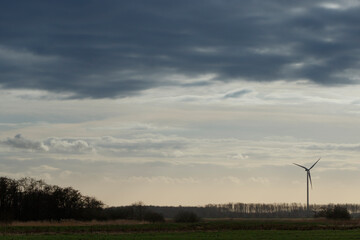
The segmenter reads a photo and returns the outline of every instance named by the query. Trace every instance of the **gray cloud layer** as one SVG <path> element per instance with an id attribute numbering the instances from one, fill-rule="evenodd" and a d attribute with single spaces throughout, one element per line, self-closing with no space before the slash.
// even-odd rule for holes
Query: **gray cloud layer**
<path id="1" fill-rule="evenodd" d="M 228 93 L 223 97 L 226 98 L 236 98 L 241 97 L 247 94 L 252 92 L 252 90 L 247 89 L 244 89 L 240 90 L 234 92 Z"/>
<path id="2" fill-rule="evenodd" d="M 21 134 L 18 134 L 12 138 L 7 138 L 6 140 L 0 141 L 0 143 L 6 145 L 16 148 L 32 150 L 37 151 L 47 151 L 50 149 L 44 143 L 39 141 L 35 141 L 28 139 L 24 138 Z"/>
<path id="3" fill-rule="evenodd" d="M 358 82 L 357 71 L 359 67 L 360 45 L 358 40 L 360 33 L 360 24 L 359 6 L 346 7 L 345 2 L 337 1 L 330 4 L 322 4 L 318 1 L 195 1 L 169 1 L 165 0 L 146 1 L 3 1 L 0 10 L 0 83 L 3 88 L 39 89 L 69 94 L 72 98 L 92 98 L 121 97 L 137 94 L 143 90 L 165 85 L 194 86 L 190 84 L 171 80 L 171 74 L 180 74 L 190 78 L 203 74 L 214 74 L 214 81 L 232 81 L 242 79 L 253 81 L 270 81 L 282 79 L 288 80 L 307 79 L 318 84 L 348 84 Z"/>
<path id="4" fill-rule="evenodd" d="M 94 150 L 92 146 L 87 142 L 83 140 L 79 139 L 66 139 L 50 138 L 43 141 L 38 141 L 30 139 L 25 138 L 20 134 L 18 134 L 12 138 L 8 138 L 5 140 L 0 141 L 0 144 L 6 145 L 15 148 L 27 150 L 43 152 L 66 153 L 78 153 L 89 152 Z"/>

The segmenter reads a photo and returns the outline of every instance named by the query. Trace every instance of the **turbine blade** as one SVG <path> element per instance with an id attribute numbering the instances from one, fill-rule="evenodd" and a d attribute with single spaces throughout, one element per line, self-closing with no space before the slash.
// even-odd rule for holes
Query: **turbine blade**
<path id="1" fill-rule="evenodd" d="M 308 176 L 310 180 L 311 188 L 312 190 L 312 183 L 310 171 L 306 172 L 308 173 Z"/>
<path id="2" fill-rule="evenodd" d="M 308 169 L 310 170 L 314 167 L 321 158 L 321 157 Z"/>
<path id="3" fill-rule="evenodd" d="M 294 163 L 293 164 L 303 168 L 306 170 L 309 170 L 307 168 L 301 165 Z"/>

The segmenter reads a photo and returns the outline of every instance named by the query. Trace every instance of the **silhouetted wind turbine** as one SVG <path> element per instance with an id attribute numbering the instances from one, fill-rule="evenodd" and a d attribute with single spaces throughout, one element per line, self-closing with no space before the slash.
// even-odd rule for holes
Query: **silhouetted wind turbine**
<path id="1" fill-rule="evenodd" d="M 307 173 L 307 211 L 309 211 L 309 181 L 310 179 L 311 189 L 312 187 L 312 183 L 310 171 L 317 163 L 321 158 L 321 157 L 309 168 L 307 168 L 301 165 L 294 163 L 293 164 L 305 169 L 305 170 Z"/>

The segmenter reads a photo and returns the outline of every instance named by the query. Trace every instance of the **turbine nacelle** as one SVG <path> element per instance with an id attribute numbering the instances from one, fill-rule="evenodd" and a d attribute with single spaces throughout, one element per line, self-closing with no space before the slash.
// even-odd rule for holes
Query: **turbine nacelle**
<path id="1" fill-rule="evenodd" d="M 307 179 L 311 180 L 310 181 L 311 189 L 312 187 L 312 181 L 310 171 L 318 162 L 321 158 L 321 157 L 309 168 L 307 168 L 301 165 L 294 163 L 293 164 L 302 168 L 304 168 L 304 169 L 307 173 Z"/>

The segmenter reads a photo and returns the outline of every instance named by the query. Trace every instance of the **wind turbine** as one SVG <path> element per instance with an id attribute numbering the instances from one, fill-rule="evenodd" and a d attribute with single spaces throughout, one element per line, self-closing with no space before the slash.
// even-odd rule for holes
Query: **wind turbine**
<path id="1" fill-rule="evenodd" d="M 321 157 L 309 168 L 307 168 L 301 165 L 294 163 L 293 164 L 305 169 L 305 170 L 307 173 L 307 211 L 309 211 L 309 181 L 310 179 L 311 189 L 312 187 L 312 183 L 310 171 L 317 163 L 321 158 Z"/>

